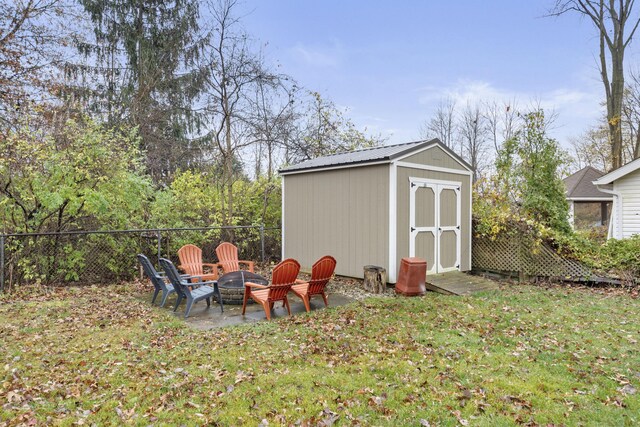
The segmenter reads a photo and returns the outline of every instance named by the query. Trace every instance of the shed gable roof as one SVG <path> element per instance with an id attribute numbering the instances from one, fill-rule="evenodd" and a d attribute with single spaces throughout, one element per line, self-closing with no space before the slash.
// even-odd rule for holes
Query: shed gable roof
<path id="1" fill-rule="evenodd" d="M 605 199 L 610 200 L 613 196 L 601 191 L 592 183 L 604 175 L 604 173 L 590 166 L 588 166 L 571 175 L 563 180 L 566 187 L 566 198 L 570 200 L 575 199 Z"/>
<path id="2" fill-rule="evenodd" d="M 370 148 L 346 152 L 315 158 L 296 164 L 288 166 L 279 170 L 281 174 L 306 171 L 310 171 L 325 168 L 354 165 L 361 165 L 370 163 L 389 162 L 395 159 L 427 148 L 433 145 L 438 145 L 449 154 L 471 171 L 471 166 L 437 139 L 426 141 L 418 141 L 407 143 L 377 147 Z"/>
<path id="3" fill-rule="evenodd" d="M 600 185 L 609 184 L 616 180 L 633 172 L 640 169 L 640 157 L 624 165 L 619 168 L 614 170 L 603 176 L 594 182 L 595 185 Z"/>

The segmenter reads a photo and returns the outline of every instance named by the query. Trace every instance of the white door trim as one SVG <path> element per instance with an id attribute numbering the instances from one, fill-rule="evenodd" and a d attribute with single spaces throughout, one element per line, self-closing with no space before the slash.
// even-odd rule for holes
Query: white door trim
<path id="1" fill-rule="evenodd" d="M 415 240 L 418 233 L 425 232 L 431 232 L 434 238 L 434 261 L 427 272 L 431 274 L 460 270 L 461 252 L 461 211 L 462 207 L 461 194 L 461 182 L 410 177 L 409 218 L 410 231 L 409 242 L 409 257 L 415 256 Z M 430 227 L 416 227 L 415 216 L 415 201 L 416 193 L 419 188 L 431 188 L 434 194 L 434 225 Z M 453 190 L 456 195 L 456 225 L 452 226 L 440 226 L 440 195 L 443 190 Z M 456 261 L 453 267 L 444 268 L 440 263 L 439 249 L 442 233 L 449 231 L 453 231 L 456 236 Z"/>
<path id="2" fill-rule="evenodd" d="M 443 184 L 438 184 L 438 203 L 436 204 L 437 208 L 438 240 L 438 248 L 440 245 L 440 240 L 443 233 L 449 231 L 453 231 L 456 236 L 456 261 L 453 267 L 444 268 L 441 264 L 439 255 L 437 258 L 438 262 L 438 273 L 442 273 L 452 271 L 456 271 L 460 269 L 461 249 L 461 185 Z M 440 226 L 440 193 L 444 190 L 453 190 L 456 195 L 456 225 L 452 226 Z"/>
<path id="3" fill-rule="evenodd" d="M 435 212 L 439 211 L 438 183 L 428 183 L 423 180 L 419 179 L 410 178 L 410 203 L 409 210 L 410 218 L 409 223 L 410 227 L 409 246 L 409 257 L 415 257 L 415 240 L 418 234 L 418 233 L 425 232 L 433 234 L 434 248 L 434 259 L 437 263 L 438 241 L 437 218 L 434 218 L 434 225 L 430 227 L 417 227 L 415 217 L 415 199 L 416 193 L 419 188 L 431 188 L 434 194 Z M 435 262 L 427 266 L 428 270 L 427 273 L 434 274 L 437 270 L 436 263 Z"/>

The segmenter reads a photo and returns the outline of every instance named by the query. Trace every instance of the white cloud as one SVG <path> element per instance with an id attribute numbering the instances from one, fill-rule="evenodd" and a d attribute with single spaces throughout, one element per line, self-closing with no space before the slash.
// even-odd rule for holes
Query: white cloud
<path id="1" fill-rule="evenodd" d="M 389 121 L 388 119 L 383 117 L 366 115 L 363 115 L 358 118 L 362 121 L 371 122 L 372 122 L 380 124 L 384 123 L 388 123 Z"/>
<path id="2" fill-rule="evenodd" d="M 308 46 L 301 43 L 298 43 L 290 49 L 293 56 L 300 61 L 308 65 L 316 67 L 336 67 L 340 65 L 344 52 L 342 45 L 338 41 L 334 41 L 330 46 Z"/>
<path id="3" fill-rule="evenodd" d="M 515 102 L 519 109 L 524 110 L 530 107 L 541 106 L 545 111 L 555 113 L 557 117 L 553 127 L 553 132 L 558 139 L 565 140 L 571 136 L 579 135 L 596 122 L 602 114 L 603 108 L 600 103 L 602 95 L 594 85 L 584 85 L 579 88 L 569 87 L 551 89 L 544 92 L 537 92 L 524 90 L 514 91 L 498 87 L 488 82 L 473 80 L 460 80 L 454 84 L 444 87 L 427 86 L 419 89 L 419 94 L 418 102 L 429 109 L 428 114 L 432 113 L 441 101 L 448 98 L 453 100 L 458 107 L 471 103 L 487 102 L 510 103 Z"/>
<path id="4" fill-rule="evenodd" d="M 460 80 L 454 85 L 447 87 L 435 87 L 431 86 L 425 87 L 420 90 L 423 94 L 419 98 L 420 103 L 426 105 L 431 105 L 439 102 L 443 99 L 448 98 L 452 99 L 457 105 L 465 104 L 468 102 L 472 103 L 502 99 L 511 99 L 513 94 L 494 87 L 488 82 L 465 80 Z"/>
<path id="5" fill-rule="evenodd" d="M 419 90 L 424 93 L 419 97 L 419 102 L 424 105 L 431 105 L 445 98 L 451 98 L 459 105 L 468 103 L 516 100 L 519 104 L 538 103 L 544 108 L 558 109 L 571 105 L 580 105 L 586 102 L 598 102 L 599 94 L 584 90 L 563 88 L 553 90 L 543 93 L 539 93 L 523 91 L 512 91 L 495 87 L 490 82 L 467 80 L 461 80 L 452 86 L 436 88 L 430 85 Z"/>

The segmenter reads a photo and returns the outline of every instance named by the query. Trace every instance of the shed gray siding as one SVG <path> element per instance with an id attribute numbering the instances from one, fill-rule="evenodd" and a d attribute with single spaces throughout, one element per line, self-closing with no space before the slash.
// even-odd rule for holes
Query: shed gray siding
<path id="1" fill-rule="evenodd" d="M 325 171 L 284 175 L 283 258 L 293 257 L 300 262 L 303 269 L 309 269 L 316 260 L 324 255 L 332 255 L 337 259 L 336 274 L 353 277 L 363 277 L 363 266 L 371 264 L 387 267 L 389 255 L 389 165 L 382 165 L 354 167 Z"/>
<path id="2" fill-rule="evenodd" d="M 468 169 L 463 166 L 453 157 L 438 146 L 434 146 L 425 150 L 402 159 L 402 162 L 434 166 L 464 171 Z"/>
<path id="3" fill-rule="evenodd" d="M 470 245 L 471 241 L 471 175 L 431 171 L 398 166 L 397 171 L 397 226 L 396 230 L 397 242 L 396 264 L 399 268 L 401 259 L 409 256 L 410 202 L 410 183 L 409 178 L 413 177 L 434 180 L 461 182 L 461 234 L 460 271 L 467 271 L 471 269 Z M 432 149 L 419 154 L 423 156 L 421 164 L 441 166 L 428 158 L 429 153 L 438 153 Z"/>

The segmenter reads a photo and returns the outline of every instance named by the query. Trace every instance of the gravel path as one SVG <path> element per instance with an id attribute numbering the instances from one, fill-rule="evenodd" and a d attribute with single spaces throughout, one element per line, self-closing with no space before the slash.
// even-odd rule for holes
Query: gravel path
<path id="1" fill-rule="evenodd" d="M 395 297 L 395 292 L 392 287 L 388 287 L 384 293 L 380 294 L 374 294 L 363 289 L 363 280 L 339 276 L 334 276 L 327 286 L 327 291 L 329 294 L 334 293 L 339 293 L 356 300 L 361 300 L 371 296 L 386 297 Z M 270 278 L 271 266 L 256 265 L 256 273 Z M 309 279 L 310 275 L 300 272 L 299 279 Z"/>
<path id="2" fill-rule="evenodd" d="M 371 296 L 384 297 L 395 297 L 395 290 L 391 287 L 387 287 L 386 291 L 381 294 L 377 294 L 369 292 L 364 289 L 362 280 L 339 276 L 335 276 L 329 283 L 327 289 L 329 293 L 340 293 L 356 300 L 361 300 Z"/>

